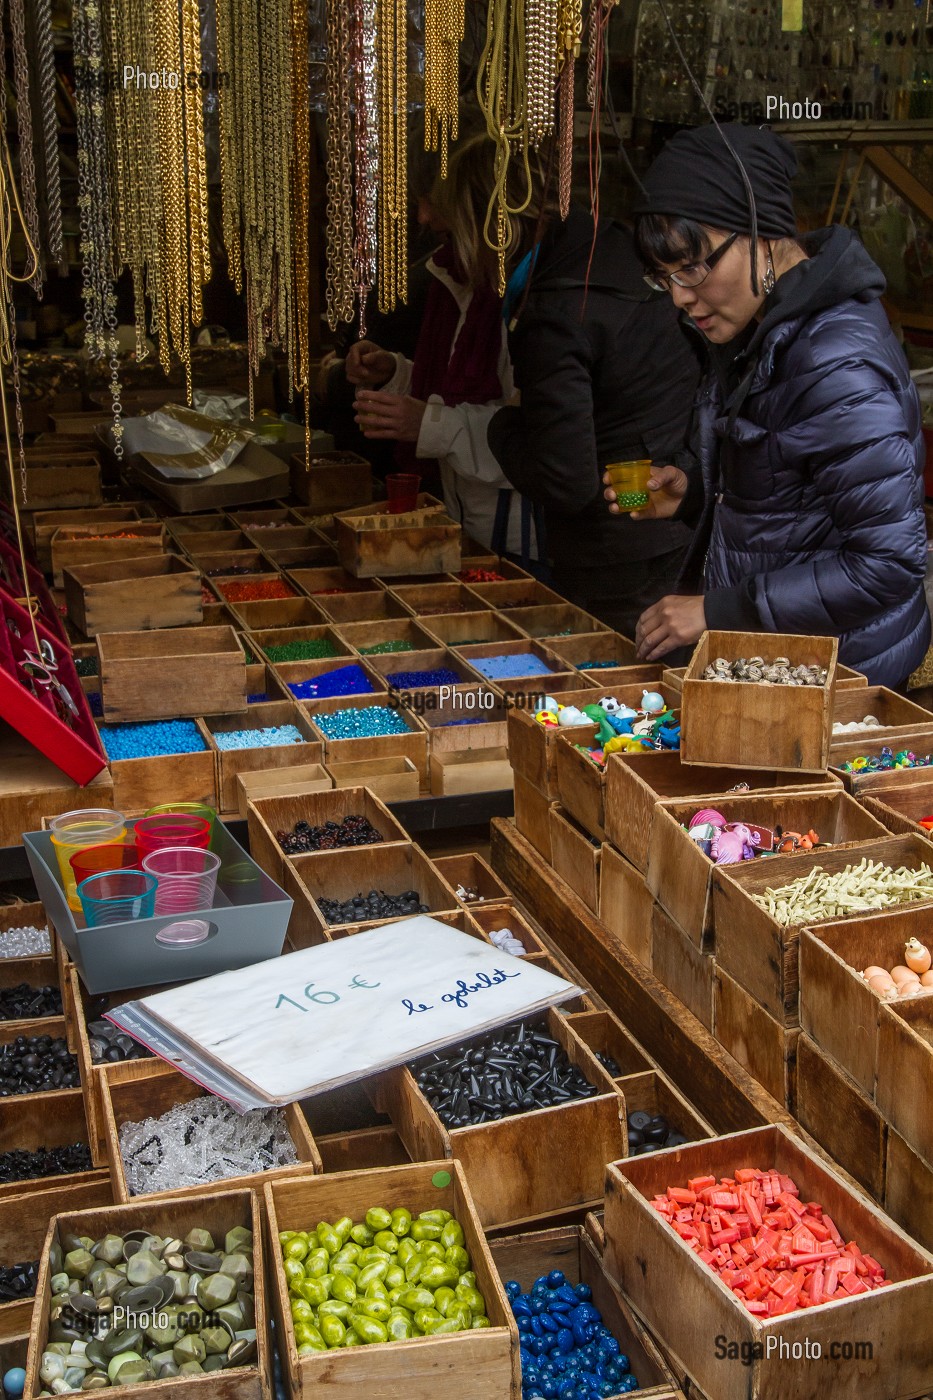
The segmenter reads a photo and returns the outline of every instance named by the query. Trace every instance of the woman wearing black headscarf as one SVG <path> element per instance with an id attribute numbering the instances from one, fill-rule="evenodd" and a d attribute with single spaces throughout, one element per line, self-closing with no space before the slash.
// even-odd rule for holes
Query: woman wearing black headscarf
<path id="1" fill-rule="evenodd" d="M 691 452 L 652 472 L 650 505 L 637 518 L 699 520 L 694 546 L 677 594 L 662 599 L 642 615 L 635 634 L 641 656 L 653 660 L 696 640 L 704 628 L 836 635 L 840 640 L 840 659 L 876 683 L 899 686 L 927 652 L 931 628 L 924 593 L 926 542 L 922 484 L 923 450 L 919 400 L 881 303 L 885 280 L 852 231 L 836 225 L 797 239 L 791 187 L 797 159 L 789 143 L 766 128 L 711 126 L 680 133 L 670 141 L 647 174 L 645 199 L 637 210 L 636 239 L 650 281 L 669 290 L 682 315 L 709 343 L 711 370 L 696 401 Z"/>

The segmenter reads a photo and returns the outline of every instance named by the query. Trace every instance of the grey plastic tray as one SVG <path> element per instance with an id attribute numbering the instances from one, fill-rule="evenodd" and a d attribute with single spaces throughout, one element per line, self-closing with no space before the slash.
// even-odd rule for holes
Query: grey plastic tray
<path id="1" fill-rule="evenodd" d="M 99 993 L 180 982 L 246 966 L 281 955 L 293 901 L 268 877 L 218 819 L 215 823 L 212 849 L 222 858 L 213 909 L 191 913 L 209 922 L 210 930 L 206 940 L 192 945 L 171 945 L 158 942 L 155 935 L 184 915 L 159 916 L 95 928 L 79 926 L 67 902 L 50 833 L 43 831 L 22 834 L 35 885 L 50 921 L 63 941 L 89 993 Z"/>

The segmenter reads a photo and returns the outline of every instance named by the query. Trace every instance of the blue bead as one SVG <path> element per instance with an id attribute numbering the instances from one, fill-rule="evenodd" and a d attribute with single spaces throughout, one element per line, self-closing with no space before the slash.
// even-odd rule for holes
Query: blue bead
<path id="1" fill-rule="evenodd" d="M 556 1333 L 559 1329 L 558 1323 L 547 1312 L 540 1314 L 540 1323 L 542 1328 L 549 1333 Z"/>
<path id="2" fill-rule="evenodd" d="M 520 1296 L 521 1292 L 521 1286 L 516 1280 L 508 1280 L 505 1285 L 505 1289 L 508 1297 L 513 1300 Z"/>
<path id="3" fill-rule="evenodd" d="M 618 1388 L 620 1394 L 630 1393 L 639 1389 L 639 1384 L 636 1378 L 631 1375 L 627 1375 L 622 1381 Z"/>
<path id="4" fill-rule="evenodd" d="M 589 1285 L 582 1283 L 575 1285 L 574 1291 L 578 1299 L 585 1301 L 590 1301 L 592 1297 L 592 1291 Z"/>
<path id="5" fill-rule="evenodd" d="M 559 1289 L 565 1282 L 565 1276 L 561 1270 L 553 1270 L 547 1276 L 547 1280 L 548 1286 L 552 1289 Z"/>
<path id="6" fill-rule="evenodd" d="M 572 1331 L 566 1328 L 562 1328 L 557 1334 L 558 1346 L 561 1352 L 565 1354 L 572 1352 L 574 1344 L 574 1339 Z"/>
<path id="7" fill-rule="evenodd" d="M 543 1330 L 542 1321 L 540 1316 L 534 1316 L 531 1320 L 530 1329 L 535 1337 L 541 1337 Z"/>
<path id="8" fill-rule="evenodd" d="M 578 1304 L 579 1300 L 573 1287 L 565 1283 L 558 1288 L 556 1295 L 557 1299 L 568 1304 L 571 1307 L 575 1308 Z"/>
<path id="9" fill-rule="evenodd" d="M 512 1310 L 516 1317 L 523 1316 L 529 1316 L 531 1312 L 531 1306 L 529 1301 L 526 1296 L 518 1296 L 513 1298 L 512 1303 Z"/>

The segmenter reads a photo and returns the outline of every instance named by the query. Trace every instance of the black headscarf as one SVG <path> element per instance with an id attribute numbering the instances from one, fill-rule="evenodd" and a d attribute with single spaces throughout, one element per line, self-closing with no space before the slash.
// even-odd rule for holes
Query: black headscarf
<path id="1" fill-rule="evenodd" d="M 794 237 L 797 228 L 790 183 L 797 169 L 797 157 L 791 143 L 768 128 L 730 124 L 720 128 L 713 124 L 676 133 L 650 167 L 644 181 L 645 195 L 635 207 L 635 215 L 658 214 L 685 218 L 714 228 L 766 238 Z M 744 166 L 754 198 L 754 212 L 736 157 Z"/>

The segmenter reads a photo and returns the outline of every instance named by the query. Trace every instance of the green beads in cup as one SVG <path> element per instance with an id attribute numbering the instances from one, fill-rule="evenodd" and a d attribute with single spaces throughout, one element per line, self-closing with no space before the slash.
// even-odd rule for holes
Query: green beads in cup
<path id="1" fill-rule="evenodd" d="M 461 1224 L 446 1210 L 428 1210 L 414 1216 L 408 1209 L 374 1206 L 356 1223 L 348 1215 L 332 1223 L 320 1221 L 312 1231 L 283 1231 L 279 1236 L 299 1357 L 332 1349 L 474 1330 L 490 1326 L 482 1293 L 478 1291 Z"/>

